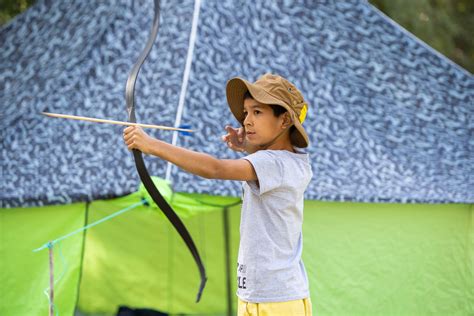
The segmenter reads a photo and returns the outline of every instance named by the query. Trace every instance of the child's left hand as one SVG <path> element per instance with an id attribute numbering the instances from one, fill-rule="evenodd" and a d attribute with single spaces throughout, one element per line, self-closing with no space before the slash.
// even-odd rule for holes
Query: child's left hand
<path id="1" fill-rule="evenodd" d="M 143 154 L 150 154 L 151 152 L 153 141 L 154 139 L 144 132 L 141 127 L 134 126 L 130 126 L 124 129 L 123 137 L 126 144 L 129 150 L 136 149 L 140 150 Z"/>
<path id="2" fill-rule="evenodd" d="M 238 128 L 234 128 L 228 125 L 225 128 L 227 132 L 227 134 L 221 137 L 222 141 L 226 143 L 229 148 L 235 151 L 240 152 L 244 152 L 245 150 L 245 142 L 244 144 L 245 133 L 244 129 L 242 127 Z"/>

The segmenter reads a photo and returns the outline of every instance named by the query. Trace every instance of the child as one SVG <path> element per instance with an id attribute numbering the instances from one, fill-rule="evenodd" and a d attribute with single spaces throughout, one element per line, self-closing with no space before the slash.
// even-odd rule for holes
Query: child
<path id="1" fill-rule="evenodd" d="M 227 84 L 226 90 L 228 104 L 233 114 L 243 127 L 236 129 L 226 126 L 227 134 L 222 138 L 230 149 L 250 154 L 240 159 L 218 159 L 206 154 L 178 147 L 150 137 L 139 127 L 129 127 L 124 130 L 124 139 L 129 149 L 138 149 L 144 153 L 157 156 L 174 164 L 187 171 L 205 178 L 235 180 L 243 181 L 243 199 L 240 229 L 240 242 L 237 267 L 238 287 L 238 315 L 312 315 L 307 275 L 301 258 L 302 250 L 302 229 L 304 192 L 312 177 L 312 173 L 308 155 L 297 149 L 307 147 L 309 142 L 308 137 L 302 125 L 307 111 L 307 106 L 301 93 L 295 86 L 279 75 L 265 74 L 253 83 L 240 78 L 233 78 Z"/>

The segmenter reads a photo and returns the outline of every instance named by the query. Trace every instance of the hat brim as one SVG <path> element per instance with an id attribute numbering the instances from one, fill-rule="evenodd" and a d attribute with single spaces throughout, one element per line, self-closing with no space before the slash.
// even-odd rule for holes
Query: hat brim
<path id="1" fill-rule="evenodd" d="M 284 107 L 290 114 L 291 118 L 296 129 L 290 136 L 292 142 L 296 147 L 305 148 L 309 145 L 309 138 L 307 134 L 295 113 L 287 104 L 268 93 L 260 87 L 253 84 L 241 78 L 236 77 L 228 81 L 226 87 L 226 93 L 227 101 L 231 111 L 236 119 L 242 124 L 244 120 L 243 106 L 244 102 L 244 94 L 248 91 L 256 101 L 265 104 L 272 104 Z"/>

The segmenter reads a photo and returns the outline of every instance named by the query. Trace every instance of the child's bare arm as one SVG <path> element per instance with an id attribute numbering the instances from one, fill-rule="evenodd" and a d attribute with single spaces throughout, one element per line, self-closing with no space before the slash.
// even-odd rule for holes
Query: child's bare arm
<path id="1" fill-rule="evenodd" d="M 124 139 L 129 149 L 137 149 L 146 154 L 150 154 L 161 158 L 168 161 L 189 172 L 205 178 L 218 179 L 248 181 L 253 180 L 257 180 L 256 174 L 251 164 L 246 160 L 218 159 L 210 155 L 189 150 L 181 147 L 175 146 L 160 140 L 148 136 L 141 128 L 132 126 L 124 129 Z"/>

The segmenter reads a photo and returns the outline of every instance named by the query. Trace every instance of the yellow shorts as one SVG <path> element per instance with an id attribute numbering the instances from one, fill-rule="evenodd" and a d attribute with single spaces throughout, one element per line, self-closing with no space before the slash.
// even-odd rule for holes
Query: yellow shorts
<path id="1" fill-rule="evenodd" d="M 309 297 L 304 299 L 282 302 L 258 303 L 251 303 L 243 301 L 238 298 L 238 316 L 312 316 L 312 307 L 311 302 Z"/>

